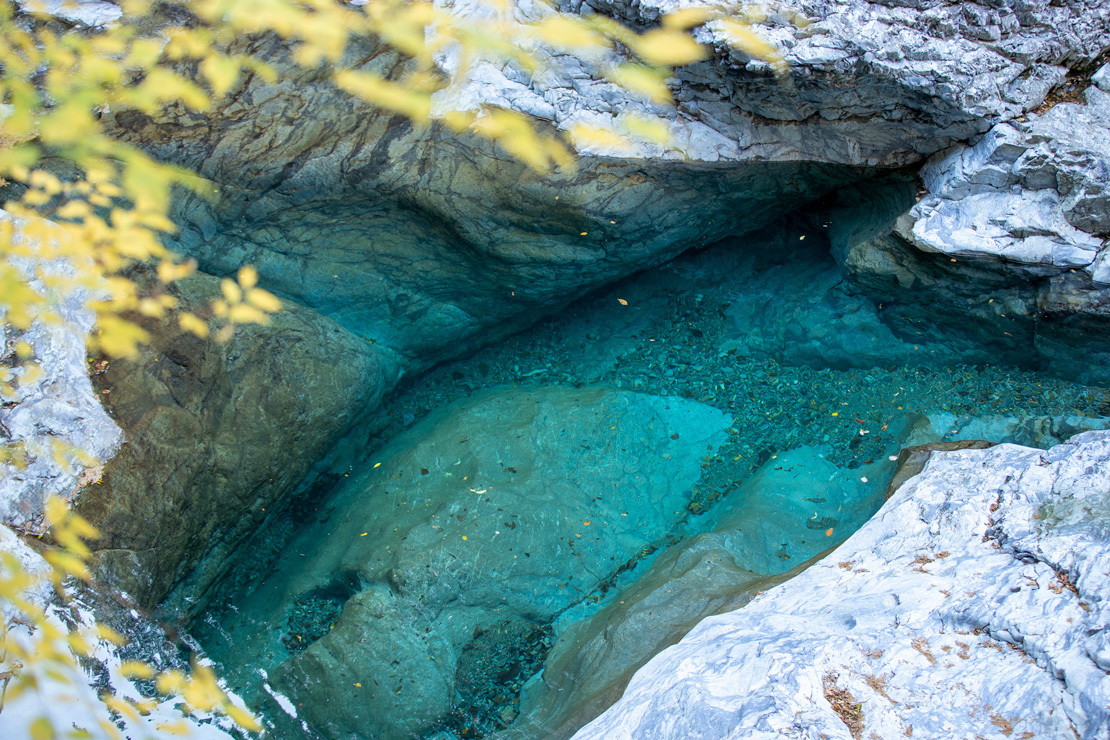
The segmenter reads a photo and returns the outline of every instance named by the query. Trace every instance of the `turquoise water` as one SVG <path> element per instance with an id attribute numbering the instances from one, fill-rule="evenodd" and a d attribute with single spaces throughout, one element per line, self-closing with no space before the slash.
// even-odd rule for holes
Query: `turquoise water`
<path id="1" fill-rule="evenodd" d="M 819 233 L 786 223 L 773 232 L 717 245 L 604 289 L 504 343 L 434 369 L 395 394 L 376 419 L 354 432 L 333 452 L 325 482 L 254 543 L 215 604 L 193 630 L 232 686 L 264 710 L 282 738 L 309 729 L 325 737 L 538 737 L 561 721 L 544 706 L 557 679 L 594 697 L 598 675 L 544 675 L 544 661 L 592 645 L 577 636 L 621 628 L 615 619 L 644 619 L 622 657 L 632 669 L 660 648 L 684 619 L 691 625 L 717 602 L 695 590 L 670 611 L 629 611 L 665 586 L 658 574 L 678 560 L 725 556 L 738 589 L 789 570 L 844 540 L 882 505 L 900 448 L 938 440 L 982 439 L 1047 447 L 1077 432 L 1109 425 L 1110 391 L 990 362 L 1003 354 L 934 329 L 917 335 L 886 325 L 881 308 L 843 281 Z M 275 693 L 297 708 L 295 719 L 269 699 Z"/>

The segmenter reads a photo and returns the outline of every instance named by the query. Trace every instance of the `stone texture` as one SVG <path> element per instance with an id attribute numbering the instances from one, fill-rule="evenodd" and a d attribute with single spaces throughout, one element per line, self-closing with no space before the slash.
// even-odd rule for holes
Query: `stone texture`
<path id="1" fill-rule="evenodd" d="M 1110 95 L 1094 87 L 1087 90 L 1087 105 L 1061 103 L 1025 120 L 997 126 L 969 146 L 959 146 L 932 159 L 920 173 L 929 192 L 897 225 L 897 233 L 918 249 L 960 259 L 994 258 L 1002 263 L 1002 269 L 1021 271 L 1032 277 L 1054 276 L 1070 270 L 1082 270 L 1104 286 L 1110 279 L 1099 272 L 1103 259 L 1095 260 L 1110 230 L 1107 188 L 1110 183 Z"/>
<path id="2" fill-rule="evenodd" d="M 658 656 L 635 676 L 620 702 L 574 737 L 579 738 L 695 738 L 852 737 L 835 705 L 860 704 L 863 736 L 947 738 L 952 736 L 1073 738 L 1107 738 L 1110 725 L 1110 645 L 1107 634 L 1110 552 L 1107 547 L 1110 432 L 1087 432 L 1046 452 L 1004 444 L 987 449 L 934 453 L 922 474 L 903 485 L 872 520 L 819 564 L 734 612 L 706 620 L 680 643 Z"/>
<path id="3" fill-rule="evenodd" d="M 1107 46 L 1110 7 L 1100 1 L 949 3 L 932 0 L 796 0 L 772 5 L 759 31 L 780 48 L 789 71 L 785 85 L 768 73 L 768 65 L 723 45 L 720 32 L 710 27 L 699 30 L 699 38 L 716 48 L 712 60 L 677 70 L 677 106 L 684 128 L 698 132 L 689 139 L 714 143 L 703 153 L 687 146 L 683 152 L 695 158 L 743 159 L 752 155 L 775 159 L 810 159 L 890 166 L 911 163 L 952 143 L 985 131 L 994 121 L 1010 119 L 1037 105 L 1066 71 L 1062 65 L 1093 61 Z M 640 27 L 656 22 L 664 13 L 693 3 L 666 0 L 626 3 L 619 0 L 564 0 L 562 7 L 595 9 Z M 725 8 L 742 9 L 741 3 L 726 3 Z M 575 101 L 580 109 L 591 105 Z"/>
<path id="4" fill-rule="evenodd" d="M 724 236 L 751 231 L 793 207 L 865 174 L 859 167 L 905 165 L 1020 114 L 1040 101 L 1069 65 L 1092 59 L 1104 48 L 1110 8 L 1105 2 L 1003 5 L 804 1 L 781 6 L 766 22 L 768 37 L 782 46 L 790 70 L 786 81 L 769 74 L 766 64 L 720 47 L 712 28 L 698 32 L 716 49 L 712 60 L 683 69 L 676 75 L 674 110 L 647 108 L 568 57 L 551 56 L 549 70 L 533 77 L 478 62 L 469 81 L 457 81 L 434 102 L 438 110 L 497 104 L 530 113 L 564 131 L 580 121 L 604 125 L 623 111 L 658 113 L 675 128 L 676 147 L 615 152 L 584 149 L 575 174 L 539 176 L 483 140 L 411 124 L 353 101 L 316 72 L 290 71 L 286 49 L 272 38 L 238 40 L 234 51 L 251 52 L 289 73 L 275 83 L 249 78 L 206 117 L 172 110 L 154 119 L 133 111 L 119 110 L 105 118 L 120 136 L 139 143 L 160 158 L 188 166 L 216 184 L 221 199 L 214 205 L 185 197 L 176 210 L 183 230 L 175 246 L 200 258 L 203 269 L 220 276 L 253 261 L 272 287 L 334 318 L 349 329 L 397 351 L 412 372 L 528 325 L 586 291 Z M 669 1 L 628 4 L 573 4 L 572 9 L 606 11 L 639 28 L 676 6 Z M 368 43 L 352 45 L 346 64 L 389 74 L 400 62 L 396 55 Z M 539 4 L 524 3 L 514 11 L 522 20 L 551 12 Z M 455 13 L 479 13 L 474 3 L 457 3 Z M 814 21 L 802 27 L 789 21 L 794 15 Z"/>
<path id="5" fill-rule="evenodd" d="M 44 531 L 43 504 L 51 496 L 72 497 L 78 488 L 99 478 L 99 466 L 114 454 L 122 439 L 121 432 L 99 403 L 91 383 L 84 345 L 96 319 L 92 311 L 85 308 L 87 293 L 65 296 L 53 308 L 64 322 L 56 325 L 37 320 L 26 332 L 20 332 L 0 318 L 0 377 L 15 373 L 14 395 L 0 403 L 0 445 L 12 451 L 20 464 L 0 464 L 0 523 L 38 535 Z M 25 342 L 33 348 L 27 363 L 16 355 L 17 345 Z M 42 291 L 44 286 L 34 277 L 30 282 Z M 0 219 L 12 219 L 9 213 L 0 210 Z M 37 378 L 31 379 L 32 367 L 37 368 Z"/>
<path id="6" fill-rule="evenodd" d="M 331 736 L 375 730 L 384 738 L 399 738 L 438 722 L 455 703 L 455 674 L 461 658 L 480 633 L 509 619 L 544 626 L 570 607 L 586 599 L 640 551 L 665 536 L 685 518 L 689 492 L 700 476 L 702 458 L 724 439 L 729 420 L 720 411 L 687 399 L 664 398 L 607 389 L 577 389 L 553 386 L 529 390 L 493 389 L 433 413 L 374 455 L 381 464 L 349 479 L 318 519 L 291 543 L 272 575 L 241 603 L 227 630 L 229 646 L 208 649 L 227 666 L 233 682 L 250 681 L 255 654 L 268 663 L 285 662 L 271 672 L 275 685 L 300 704 L 310 726 Z M 291 658 L 281 642 L 292 602 L 307 593 L 331 593 L 347 602 L 336 628 Z M 363 683 L 362 693 L 348 691 L 352 682 Z"/>
<path id="7" fill-rule="evenodd" d="M 200 595 L 229 565 L 228 556 L 296 486 L 364 406 L 376 404 L 394 373 L 391 359 L 324 318 L 304 308 L 289 304 L 266 326 L 246 325 L 224 346 L 178 330 L 174 319 L 145 322 L 153 338 L 136 361 L 112 361 L 97 379 L 98 390 L 115 421 L 123 428 L 127 443 L 105 468 L 103 481 L 82 491 L 76 510 L 101 529 L 105 536 L 95 544 L 94 559 L 102 576 L 145 606 L 157 605 L 183 578 L 185 595 Z M 200 274 L 175 286 L 181 305 L 195 309 L 220 292 L 216 280 Z"/>
<path id="8" fill-rule="evenodd" d="M 568 737 L 618 699 L 634 672 L 660 651 L 678 641 L 703 618 L 743 606 L 757 594 L 801 572 L 815 556 L 834 545 L 871 515 L 883 500 L 882 480 L 889 476 L 894 464 L 886 460 L 855 470 L 839 469 L 823 457 L 823 450 L 810 447 L 782 452 L 707 516 L 688 523 L 690 538 L 665 550 L 640 577 L 620 590 L 600 612 L 586 616 L 564 615 L 541 677 L 524 691 L 520 707 L 521 715 L 511 728 L 494 736 L 498 740 L 555 739 Z"/>
<path id="9" fill-rule="evenodd" d="M 1089 383 L 1107 383 L 1106 355 L 1100 341 L 1110 321 L 1110 286 L 1105 285 L 1106 238 L 1110 233 L 1106 204 L 1110 151 L 1106 144 L 1110 130 L 1110 95 L 1093 85 L 1085 91 L 1087 105 L 1062 103 L 1027 118 L 999 125 L 978 139 L 936 155 L 920 172 L 926 189 L 915 205 L 869 184 L 857 188 L 830 221 L 886 223 L 886 228 L 833 227 L 834 255 L 853 284 L 888 307 L 883 318 L 897 334 L 927 341 L 938 333 L 966 334 L 970 343 L 1016 364 L 1041 368 Z M 871 201 L 870 216 L 848 212 L 861 201 Z"/>

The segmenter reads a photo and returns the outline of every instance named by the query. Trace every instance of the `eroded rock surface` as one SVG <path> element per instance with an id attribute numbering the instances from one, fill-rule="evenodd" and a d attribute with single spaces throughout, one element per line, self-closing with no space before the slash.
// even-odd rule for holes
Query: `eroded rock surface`
<path id="1" fill-rule="evenodd" d="M 252 76 L 205 118 L 171 111 L 154 118 L 123 109 L 109 115 L 110 126 L 163 159 L 189 166 L 218 185 L 218 205 L 183 198 L 176 209 L 183 229 L 176 246 L 198 257 L 206 271 L 226 275 L 246 261 L 258 264 L 268 284 L 399 353 L 413 372 L 514 331 L 596 286 L 667 260 L 686 248 L 759 228 L 784 211 L 867 174 L 862 168 L 908 165 L 1036 105 L 1071 65 L 1090 61 L 1103 50 L 1110 14 L 1105 2 L 1003 5 L 804 1 L 778 6 L 763 25 L 766 36 L 781 46 L 788 70 L 785 80 L 771 73 L 766 63 L 725 48 L 713 27 L 698 32 L 714 51 L 711 59 L 677 72 L 674 109 L 646 107 L 605 79 L 594 79 L 576 59 L 555 55 L 535 77 L 478 62 L 469 82 L 454 85 L 435 100 L 436 110 L 498 105 L 522 111 L 565 130 L 580 122 L 609 126 L 621 112 L 638 111 L 659 115 L 675 129 L 675 146 L 618 152 L 583 149 L 576 174 L 538 175 L 485 141 L 411 124 L 352 100 L 315 72 L 292 71 L 286 48 L 272 38 L 239 40 L 238 45 L 290 74 L 271 84 Z M 663 2 L 570 4 L 575 10 L 608 12 L 640 28 L 678 5 Z M 387 74 L 400 62 L 395 54 L 366 43 L 353 45 L 344 63 Z M 549 12 L 539 4 L 515 9 L 520 18 Z M 479 8 L 460 2 L 454 12 L 479 13 Z"/>
<path id="2" fill-rule="evenodd" d="M 122 441 L 121 431 L 101 406 L 90 381 L 85 349 L 86 341 L 95 324 L 95 314 L 85 306 L 89 294 L 82 292 L 56 298 L 52 309 L 61 320 L 59 324 L 38 319 L 25 331 L 16 330 L 0 312 L 0 384 L 6 386 L 4 397 L 0 397 L 0 523 L 36 535 L 44 533 L 44 503 L 51 495 L 72 498 L 77 489 L 100 478 L 100 466 L 112 457 Z M 65 273 L 67 268 L 59 263 L 51 265 L 21 265 L 36 290 L 49 294 L 35 270 Z M 12 221 L 17 239 L 22 239 L 22 220 L 0 209 L 0 220 Z M 29 353 L 22 357 L 21 348 Z"/>
<path id="3" fill-rule="evenodd" d="M 145 322 L 153 337 L 136 361 L 111 361 L 97 378 L 97 387 L 115 421 L 122 427 L 127 442 L 105 468 L 102 482 L 86 487 L 77 500 L 77 511 L 105 533 L 93 546 L 100 573 L 144 605 L 154 606 L 188 575 L 188 593 L 199 594 L 231 564 L 226 558 L 302 480 L 313 464 L 366 405 L 375 404 L 394 373 L 391 359 L 314 312 L 289 304 L 266 326 L 244 325 L 226 346 L 179 330 L 173 320 Z M 216 279 L 198 274 L 175 287 L 182 305 L 195 310 L 220 292 Z"/>
<path id="4" fill-rule="evenodd" d="M 1039 114 L 998 126 L 978 139 L 937 155 L 920 172 L 927 190 L 922 199 L 897 218 L 889 231 L 862 238 L 845 233 L 834 251 L 848 276 L 868 293 L 892 305 L 886 316 L 905 334 L 932 335 L 934 327 L 959 325 L 985 347 L 993 346 L 1019 363 L 1023 360 L 1087 382 L 1105 382 L 1105 351 L 1098 341 L 1110 320 L 1110 275 L 1105 244 L 1110 232 L 1107 188 L 1110 183 L 1110 99 L 1105 69 L 1085 92 L 1086 104 L 1060 103 Z M 937 304 L 948 306 L 951 312 L 935 310 Z"/>
<path id="5" fill-rule="evenodd" d="M 1002 739 L 1024 733 L 1047 738 L 1107 738 L 1110 719 L 1110 638 L 1105 627 L 1110 611 L 1110 548 L 1106 545 L 1110 518 L 1110 433 L 1089 431 L 1047 451 L 1007 445 L 934 454 L 922 474 L 903 485 L 874 518 L 821 563 L 732 613 L 709 619 L 638 672 L 619 703 L 576 735 L 578 739 L 661 738 L 779 737 L 786 731 L 801 737 L 850 738 L 848 720 L 860 736 L 945 738 L 960 735 Z"/>
<path id="6" fill-rule="evenodd" d="M 718 410 L 687 399 L 663 398 L 613 390 L 550 387 L 527 390 L 495 389 L 440 410 L 391 442 L 376 458 L 382 463 L 352 477 L 311 526 L 289 546 L 275 574 L 243 601 L 227 628 L 229 659 L 223 659 L 234 681 L 255 680 L 242 655 L 262 653 L 264 662 L 285 662 L 270 672 L 277 686 L 299 704 L 311 726 L 329 737 L 375 730 L 384 738 L 401 738 L 446 722 L 459 694 L 471 693 L 455 677 L 481 673 L 463 665 L 468 649 L 490 630 L 520 633 L 512 624 L 527 623 L 543 628 L 567 608 L 586 599 L 642 549 L 662 538 L 684 519 L 690 491 L 701 474 L 703 458 L 725 438 L 728 418 Z M 301 652 L 295 602 L 309 593 L 347 603 L 333 629 Z M 506 698 L 529 676 L 507 666 L 499 680 Z M 210 649 L 218 659 L 224 648 L 210 641 Z"/>

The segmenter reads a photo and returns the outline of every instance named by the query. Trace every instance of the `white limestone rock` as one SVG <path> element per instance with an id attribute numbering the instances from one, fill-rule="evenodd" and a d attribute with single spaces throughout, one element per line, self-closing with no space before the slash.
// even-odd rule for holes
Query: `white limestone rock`
<path id="1" fill-rule="evenodd" d="M 1110 235 L 1110 97 L 1096 86 L 1087 91 L 1087 105 L 1060 104 L 1025 120 L 999 125 L 969 145 L 960 145 L 934 156 L 921 172 L 929 194 L 896 224 L 895 232 L 919 249 L 955 258 L 997 259 L 1012 269 L 1038 278 L 1083 269 L 1097 285 L 1110 284 L 1110 271 L 1100 253 Z"/>
<path id="2" fill-rule="evenodd" d="M 176 735 L 193 740 L 227 740 L 241 736 L 228 718 L 199 713 L 192 716 L 182 715 L 180 697 L 162 697 L 145 716 L 121 717 L 105 704 L 103 691 L 108 690 L 116 696 L 138 701 L 146 698 L 132 679 L 125 677 L 120 669 L 124 661 L 135 657 L 104 639 L 95 640 L 95 652 L 90 661 L 78 663 L 64 637 L 73 630 L 86 630 L 98 622 L 78 599 L 68 604 L 58 604 L 50 578 L 51 569 L 43 557 L 22 541 L 12 530 L 0 524 L 0 556 L 8 557 L 35 582 L 20 592 L 27 601 L 45 612 L 46 620 L 61 636 L 47 643 L 42 627 L 33 627 L 23 611 L 11 601 L 0 598 L 0 615 L 6 628 L 3 636 L 37 658 L 28 660 L 12 649 L 0 654 L 0 675 L 5 676 L 3 718 L 0 724 L 5 738 L 31 738 L 43 736 L 36 724 L 48 720 L 59 737 L 68 732 L 71 737 L 84 730 L 92 740 L 109 740 L 122 736 L 105 729 L 120 726 L 123 738 L 147 738 L 163 736 L 163 727 L 172 723 L 180 727 Z M 135 630 L 158 630 L 150 619 L 136 611 L 131 612 Z M 0 582 L 13 576 L 9 564 L 0 559 Z"/>
<path id="3" fill-rule="evenodd" d="M 0 463 L 0 523 L 31 532 L 41 531 L 44 500 L 53 495 L 71 497 L 80 486 L 99 479 L 98 466 L 84 463 L 77 452 L 102 463 L 112 457 L 122 441 L 122 432 L 99 403 L 89 378 L 85 349 L 86 339 L 93 328 L 96 315 L 84 305 L 88 295 L 80 293 L 60 297 L 54 308 L 63 321 L 59 325 L 37 320 L 27 332 L 18 332 L 0 316 L 0 361 L 15 366 L 14 395 L 0 402 L 0 445 L 23 452 L 24 466 Z M 16 347 L 22 342 L 30 345 L 33 353 L 26 363 L 16 359 Z M 24 381 L 30 371 L 31 364 L 38 369 L 37 379 Z M 0 210 L 0 220 L 12 219 L 9 213 Z M 37 277 L 30 282 L 43 289 Z M 59 464 L 60 457 L 69 461 L 66 465 Z M 48 269 L 66 269 L 56 264 Z"/>
<path id="4" fill-rule="evenodd" d="M 1110 731 L 1110 432 L 1087 432 L 1047 451 L 1009 445 L 933 454 L 923 473 L 903 485 L 867 525 L 818 565 L 733 612 L 705 620 L 680 643 L 659 655 L 636 674 L 619 703 L 574 736 L 577 740 L 753 738 L 851 738 L 850 730 L 834 708 L 858 703 L 863 715 L 858 737 L 895 738 L 1014 737 L 1106 739 Z"/>

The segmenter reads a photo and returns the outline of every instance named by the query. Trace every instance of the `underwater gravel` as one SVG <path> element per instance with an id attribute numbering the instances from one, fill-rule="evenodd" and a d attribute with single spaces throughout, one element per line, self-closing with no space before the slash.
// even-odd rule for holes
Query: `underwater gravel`
<path id="1" fill-rule="evenodd" d="M 1110 392 L 1010 367 L 927 364 L 908 366 L 838 369 L 782 364 L 771 358 L 747 356 L 729 345 L 735 331 L 727 319 L 729 301 L 688 291 L 662 293 L 631 278 L 577 302 L 563 312 L 506 341 L 459 360 L 440 365 L 402 387 L 384 401 L 376 419 L 349 437 L 343 467 L 333 467 L 265 533 L 223 588 L 225 604 L 230 604 L 243 585 L 264 576 L 288 537 L 308 520 L 328 516 L 323 503 L 329 490 L 347 474 L 368 461 L 385 442 L 436 409 L 492 386 L 599 385 L 657 395 L 691 398 L 726 411 L 732 417 L 728 441 L 703 459 L 703 475 L 689 497 L 688 517 L 700 516 L 779 453 L 800 446 L 825 446 L 827 459 L 840 467 L 857 468 L 889 453 L 910 425 L 927 414 L 945 411 L 955 420 L 950 435 L 980 416 L 1110 416 Z M 458 668 L 459 705 L 441 728 L 460 738 L 478 738 L 511 724 L 522 684 L 540 669 L 551 642 L 550 626 L 503 624 L 476 638 L 465 650 Z M 292 604 L 283 643 L 293 653 L 326 634 L 341 612 L 341 602 L 308 595 Z M 642 559 L 683 539 L 682 531 L 670 533 L 621 566 L 584 600 L 597 601 Z M 835 526 L 835 521 L 818 518 L 806 524 L 817 530 Z M 637 321 L 622 312 L 640 311 Z"/>

